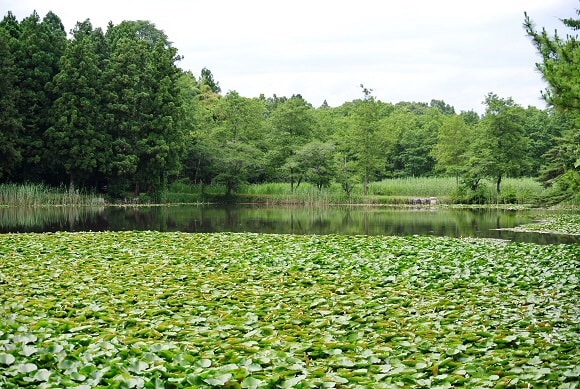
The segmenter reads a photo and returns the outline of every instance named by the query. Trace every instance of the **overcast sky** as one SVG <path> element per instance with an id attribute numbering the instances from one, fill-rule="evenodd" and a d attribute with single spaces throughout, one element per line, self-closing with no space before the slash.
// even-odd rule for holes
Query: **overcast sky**
<path id="1" fill-rule="evenodd" d="M 36 10 L 42 19 L 50 9 L 60 17 L 67 31 L 71 30 L 77 21 L 90 19 L 93 25 L 105 29 L 109 21 L 117 24 L 124 20 L 148 20 L 165 32 L 184 58 L 179 66 L 198 76 L 204 67 L 209 68 L 224 92 L 234 90 L 247 97 L 300 94 L 317 108 L 325 99 L 332 107 L 362 97 L 361 84 L 372 89 L 375 97 L 386 102 L 412 101 L 425 102 L 440 99 L 455 107 L 457 112 L 471 109 L 483 113 L 482 101 L 490 91 L 504 98 L 512 97 L 517 104 L 545 108 L 539 94 L 546 86 L 534 64 L 540 60 L 522 25 L 526 10 L 537 26 L 566 33 L 559 19 L 573 17 L 580 0 L 298 0 L 286 1 L 264 0 L 114 0 L 81 1 L 75 0 L 2 0 L 0 6 L 3 17 L 11 10 L 20 21 Z"/>

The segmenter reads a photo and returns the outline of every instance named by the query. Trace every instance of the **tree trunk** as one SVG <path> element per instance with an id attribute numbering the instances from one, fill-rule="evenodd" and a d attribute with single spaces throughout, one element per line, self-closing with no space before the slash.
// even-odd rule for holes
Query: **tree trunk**
<path id="1" fill-rule="evenodd" d="M 369 187 L 369 176 L 368 169 L 365 169 L 364 186 L 364 195 L 366 196 L 368 195 Z"/>
<path id="2" fill-rule="evenodd" d="M 497 178 L 496 185 L 496 189 L 498 194 L 500 194 L 501 190 L 502 175 L 500 173 Z"/>
<path id="3" fill-rule="evenodd" d="M 195 184 L 197 184 L 199 170 L 200 168 L 200 161 L 198 158 L 196 169 L 195 167 L 195 172 L 193 182 Z"/>
<path id="4" fill-rule="evenodd" d="M 72 193 L 74 192 L 75 187 L 75 183 L 74 174 L 72 173 L 70 173 L 69 180 L 69 192 Z"/>

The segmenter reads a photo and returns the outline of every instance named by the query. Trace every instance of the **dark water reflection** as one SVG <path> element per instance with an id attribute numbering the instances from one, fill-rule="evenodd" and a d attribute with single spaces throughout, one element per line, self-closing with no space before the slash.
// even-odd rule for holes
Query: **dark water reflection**
<path id="1" fill-rule="evenodd" d="M 107 230 L 145 230 L 199 232 L 249 232 L 290 234 L 355 234 L 378 235 L 427 235 L 461 237 L 482 237 L 541 243 L 578 243 L 580 239 L 576 236 L 514 232 L 497 229 L 514 227 L 534 221 L 547 211 L 511 211 L 491 209 L 397 209 L 385 207 L 275 207 L 241 206 L 230 207 L 216 206 L 157 206 L 153 207 L 107 207 L 93 208 L 65 207 L 35 208 L 0 208 L 0 232 L 102 231 Z"/>

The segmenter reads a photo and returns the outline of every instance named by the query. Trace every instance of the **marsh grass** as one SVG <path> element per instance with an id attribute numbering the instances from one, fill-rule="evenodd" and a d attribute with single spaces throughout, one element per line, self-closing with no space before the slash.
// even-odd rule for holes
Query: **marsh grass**
<path id="1" fill-rule="evenodd" d="M 289 183 L 270 183 L 250 185 L 243 188 L 243 194 L 257 198 L 262 197 L 274 202 L 288 202 L 308 204 L 313 203 L 331 203 L 348 204 L 357 203 L 380 204 L 409 204 L 411 197 L 437 197 L 443 201 L 450 197 L 452 190 L 456 188 L 454 178 L 402 178 L 398 179 L 389 179 L 369 184 L 369 195 L 364 195 L 362 185 L 356 185 L 349 197 L 336 182 L 329 187 L 320 189 L 307 183 L 303 183 L 292 191 Z"/>
<path id="2" fill-rule="evenodd" d="M 167 203 L 204 203 L 230 201 L 237 202 L 277 204 L 315 205 L 334 204 L 380 204 L 401 205 L 410 204 L 411 198 L 425 198 L 436 197 L 440 203 L 451 203 L 458 189 L 455 178 L 451 177 L 408 177 L 387 179 L 369 184 L 369 195 L 364 195 L 362 185 L 358 184 L 348 196 L 337 182 L 320 190 L 316 187 L 308 183 L 302 183 L 293 189 L 289 183 L 266 183 L 245 185 L 231 198 L 225 198 L 226 188 L 222 185 L 198 185 L 180 181 L 170 185 L 166 198 Z M 531 178 L 505 178 L 502 185 L 502 191 L 498 196 L 493 182 L 486 180 L 481 181 L 481 188 L 486 204 L 527 204 L 534 203 L 540 196 L 544 190 L 538 182 Z"/>
<path id="3" fill-rule="evenodd" d="M 449 197 L 456 186 L 455 178 L 449 177 L 408 177 L 404 178 L 399 178 L 387 179 L 369 184 L 369 192 L 371 195 L 390 196 L 425 197 Z"/>
<path id="4" fill-rule="evenodd" d="M 248 200 L 253 199 L 265 201 L 269 203 L 310 204 L 326 204 L 349 203 L 360 201 L 360 197 L 356 194 L 348 196 L 342 190 L 338 184 L 334 184 L 329 187 L 320 189 L 308 183 L 302 183 L 297 187 L 292 190 L 290 183 L 266 183 L 262 184 L 249 185 L 243 188 L 242 193 Z"/>
<path id="5" fill-rule="evenodd" d="M 301 203 L 345 203 L 393 204 L 395 205 L 408 204 L 412 198 L 425 198 L 436 197 L 440 203 L 450 202 L 457 188 L 455 177 L 408 177 L 406 178 L 394 178 L 370 183 L 368 196 L 364 195 L 362 185 L 356 185 L 349 197 L 337 183 L 321 190 L 307 183 L 303 183 L 292 191 L 289 183 L 270 183 L 250 185 L 243 187 L 241 193 L 255 199 L 261 198 L 274 202 Z M 505 178 L 502 185 L 502 192 L 498 195 L 492 182 L 486 180 L 482 181 L 487 204 L 531 204 L 540 196 L 544 189 L 537 181 L 531 178 Z"/>
<path id="6" fill-rule="evenodd" d="M 69 206 L 73 205 L 96 205 L 103 204 L 104 200 L 98 196 L 86 193 L 76 190 L 72 191 L 66 188 L 54 188 L 41 184 L 33 184 L 27 183 L 25 184 L 0 184 L 0 205 L 9 206 L 48 206 L 65 205 Z"/>

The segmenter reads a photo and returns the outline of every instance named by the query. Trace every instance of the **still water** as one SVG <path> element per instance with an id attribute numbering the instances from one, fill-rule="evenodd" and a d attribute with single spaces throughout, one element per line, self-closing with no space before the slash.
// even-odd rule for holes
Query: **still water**
<path id="1" fill-rule="evenodd" d="M 579 236 L 515 232 L 502 230 L 534 221 L 545 215 L 547 211 L 511 211 L 492 209 L 462 209 L 366 207 L 333 207 L 241 206 L 187 206 L 124 207 L 104 207 L 94 208 L 78 207 L 0 208 L 0 233 L 17 232 L 136 230 L 176 231 L 206 233 L 211 232 L 247 232 L 293 234 L 355 234 L 378 235 L 426 235 L 460 237 L 481 237 L 540 243 L 579 243 Z"/>

